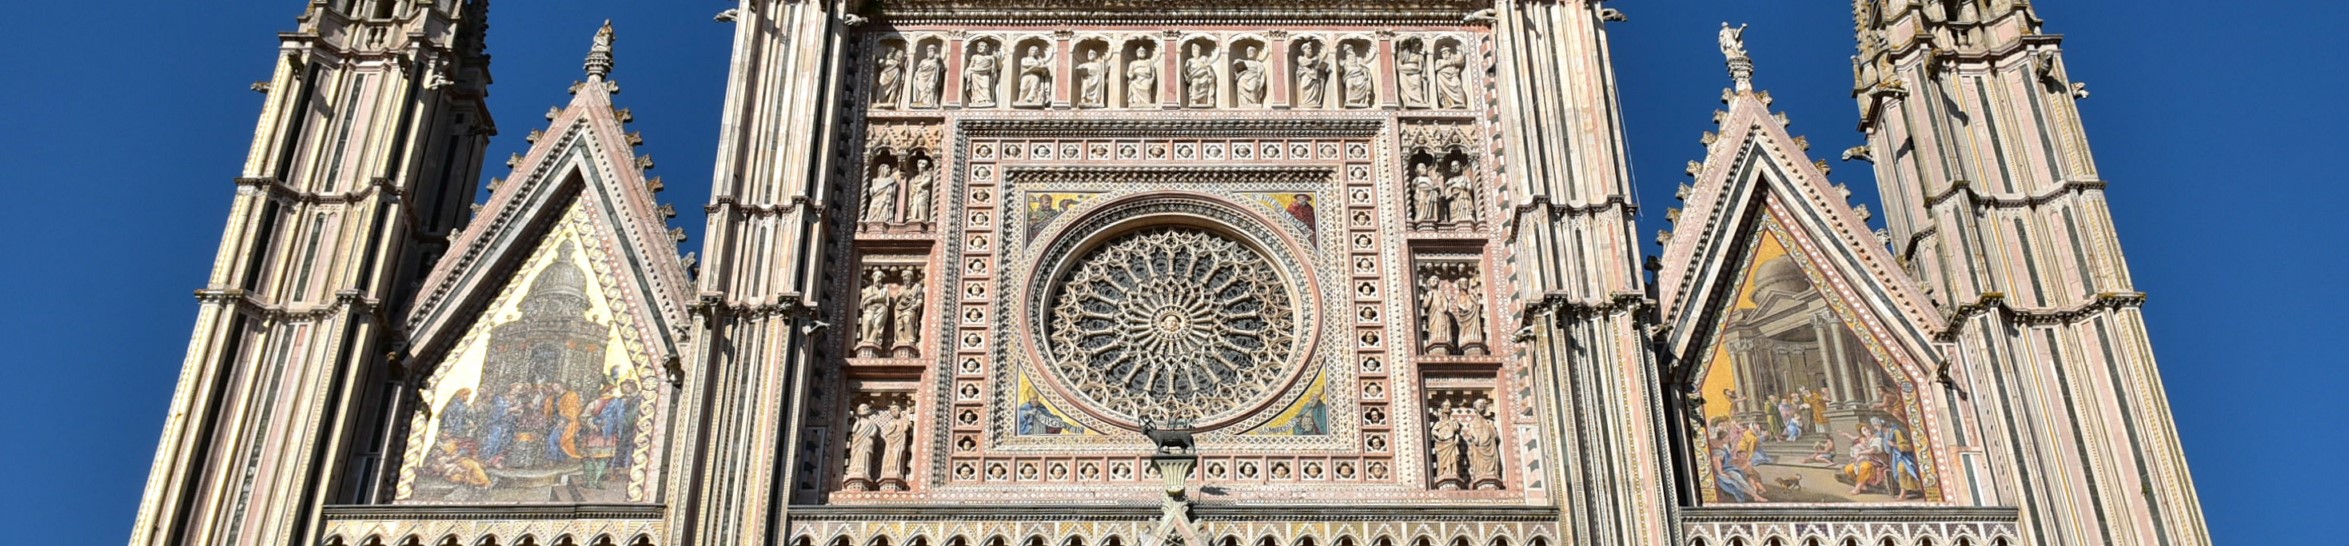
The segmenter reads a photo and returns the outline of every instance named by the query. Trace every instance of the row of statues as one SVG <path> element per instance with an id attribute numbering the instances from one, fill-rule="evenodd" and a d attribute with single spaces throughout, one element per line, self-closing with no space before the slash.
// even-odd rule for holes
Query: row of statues
<path id="1" fill-rule="evenodd" d="M 864 188 L 864 206 L 859 217 L 861 223 L 883 225 L 920 224 L 929 222 L 932 214 L 933 189 L 936 184 L 936 174 L 929 157 L 917 155 L 910 159 L 910 167 L 901 172 L 894 157 L 884 155 L 873 160 L 872 172 Z M 903 207 L 899 206 L 902 197 Z"/>
<path id="2" fill-rule="evenodd" d="M 904 491 L 913 436 L 914 418 L 901 402 L 893 402 L 884 410 L 874 410 L 870 404 L 860 403 L 850 417 L 847 464 L 842 485 L 845 490 L 860 492 L 878 490 L 888 492 Z M 877 473 L 875 466 L 878 457 Z"/>
<path id="3" fill-rule="evenodd" d="M 1440 407 L 1431 409 L 1429 443 L 1435 488 L 1445 490 L 1473 489 L 1482 490 L 1499 490 L 1503 484 L 1499 432 L 1489 400 L 1479 398 L 1464 406 L 1455 405 L 1451 400 L 1443 400 Z"/>
<path id="4" fill-rule="evenodd" d="M 998 107 L 1043 108 L 1053 104 L 1057 62 L 1051 47 L 1027 43 L 1016 52 L 1000 51 L 992 40 L 974 41 L 962 63 L 961 104 L 974 108 Z M 1190 43 L 1173 76 L 1180 106 L 1195 108 L 1218 108 L 1228 92 L 1231 105 L 1240 108 L 1267 107 L 1271 85 L 1270 54 L 1259 44 L 1245 43 L 1225 51 L 1201 40 Z M 1327 49 L 1319 40 L 1303 40 L 1291 60 L 1294 108 L 1373 108 L 1378 94 L 1375 74 L 1378 51 L 1370 43 L 1354 42 Z M 1161 65 L 1151 44 L 1131 46 L 1121 71 L 1104 47 L 1081 48 L 1071 68 L 1075 77 L 1071 100 L 1080 108 L 1107 108 L 1114 103 L 1127 109 L 1160 107 L 1159 86 Z M 1466 56 L 1455 43 L 1440 43 L 1429 53 L 1420 39 L 1397 43 L 1394 75 L 1401 105 L 1413 108 L 1463 109 L 1467 107 Z M 945 56 L 937 43 L 921 44 L 909 64 L 906 48 L 889 45 L 876 57 L 873 104 L 887 108 L 909 105 L 919 107 L 938 107 L 946 75 Z M 1122 98 L 1111 97 L 1111 78 L 1123 76 Z M 998 97 L 1008 76 L 1010 97 Z"/>
<path id="5" fill-rule="evenodd" d="M 859 294 L 855 353 L 861 358 L 909 358 L 919 356 L 922 314 L 926 304 L 923 279 L 919 269 L 911 266 L 897 267 L 876 267 L 868 270 L 866 281 Z"/>
<path id="6" fill-rule="evenodd" d="M 1412 227 L 1419 229 L 1446 227 L 1461 229 L 1474 229 L 1477 204 L 1472 174 L 1465 161 L 1456 157 L 1445 161 L 1441 172 L 1435 172 L 1438 161 L 1431 158 L 1418 158 L 1411 161 L 1411 177 L 1409 181 L 1410 205 L 1407 217 Z"/>
<path id="7" fill-rule="evenodd" d="M 1420 318 L 1422 326 L 1421 355 L 1458 355 L 1479 356 L 1490 354 L 1483 301 L 1482 282 L 1474 266 L 1464 263 L 1422 265 L 1420 275 Z"/>

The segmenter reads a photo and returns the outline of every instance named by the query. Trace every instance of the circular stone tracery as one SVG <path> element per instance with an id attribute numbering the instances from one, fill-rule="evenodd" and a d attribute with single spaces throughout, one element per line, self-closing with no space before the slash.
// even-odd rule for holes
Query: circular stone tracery
<path id="1" fill-rule="evenodd" d="M 1271 262 L 1259 251 L 1217 233 L 1189 227 L 1156 227 L 1132 231 L 1109 239 L 1067 267 L 1047 312 L 1053 371 L 1090 406 L 1133 420 L 1203 422 L 1227 417 L 1278 393 L 1294 352 L 1296 320 L 1289 291 Z"/>

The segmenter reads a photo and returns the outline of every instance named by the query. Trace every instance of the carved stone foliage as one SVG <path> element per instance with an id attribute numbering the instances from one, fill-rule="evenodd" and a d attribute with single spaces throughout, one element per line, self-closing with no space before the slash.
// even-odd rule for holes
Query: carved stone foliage
<path id="1" fill-rule="evenodd" d="M 919 266 L 874 266 L 866 268 L 858 295 L 855 354 L 862 358 L 909 358 L 919 356 L 922 330 L 922 315 L 927 306 L 924 287 L 924 276 Z"/>
<path id="2" fill-rule="evenodd" d="M 1466 489 L 1493 490 L 1503 488 L 1500 429 L 1489 392 L 1480 390 L 1441 390 L 1432 392 L 1427 404 L 1429 413 L 1428 449 L 1434 488 L 1444 490 Z"/>
<path id="3" fill-rule="evenodd" d="M 1109 240 L 1070 268 L 1050 310 L 1053 369 L 1098 407 L 1135 421 L 1194 421 L 1226 416 L 1257 403 L 1280 387 L 1296 344 L 1292 295 L 1269 261 L 1255 250 L 1220 234 L 1192 228 L 1148 228 Z"/>
<path id="4" fill-rule="evenodd" d="M 1457 355 L 1480 356 L 1490 354 L 1489 331 L 1486 317 L 1484 281 L 1478 267 L 1473 262 L 1429 262 L 1418 265 L 1416 274 L 1420 291 L 1418 299 L 1421 337 L 1420 352 L 1427 355 Z"/>

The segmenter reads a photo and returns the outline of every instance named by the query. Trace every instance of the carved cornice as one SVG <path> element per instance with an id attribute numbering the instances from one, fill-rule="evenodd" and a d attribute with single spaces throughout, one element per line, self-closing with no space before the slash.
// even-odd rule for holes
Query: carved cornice
<path id="1" fill-rule="evenodd" d="M 1982 195 L 1973 191 L 1971 182 L 1964 180 L 1952 180 L 1948 189 L 1938 194 L 1926 197 L 1925 205 L 1929 208 L 1938 206 L 1949 200 L 1962 194 L 1974 209 L 2021 209 L 2037 207 L 2070 196 L 2106 188 L 2107 182 L 2100 180 L 2066 180 L 2054 188 L 2044 193 L 2013 198 L 2004 198 Z"/>
<path id="2" fill-rule="evenodd" d="M 1946 314 L 1945 322 L 1951 326 L 1934 337 L 1938 342 L 1955 342 L 1963 332 L 1965 324 L 1973 318 L 1995 311 L 2011 323 L 2027 325 L 2056 325 L 2073 323 L 2100 313 L 2141 307 L 2149 297 L 2143 292 L 2099 292 L 2090 300 L 2066 306 L 2050 307 L 2018 307 L 2008 304 L 2004 292 L 1985 292 L 1974 302 L 1958 306 Z"/>
<path id="3" fill-rule="evenodd" d="M 263 300 L 250 292 L 240 289 L 213 289 L 197 290 L 194 294 L 201 303 L 231 306 L 239 313 L 276 322 L 308 322 L 326 319 L 348 311 L 355 315 L 373 318 L 386 323 L 380 300 L 368 297 L 364 293 L 354 290 L 337 291 L 333 302 L 321 305 L 285 304 Z"/>
<path id="4" fill-rule="evenodd" d="M 1183 137 L 1216 136 L 1341 137 L 1375 135 L 1383 126 L 1383 119 L 1374 116 L 1354 119 L 1032 119 L 1009 120 L 993 119 L 965 120 L 960 126 L 969 136 L 1041 137 L 1060 137 L 1072 134 L 1081 134 L 1096 137 Z"/>

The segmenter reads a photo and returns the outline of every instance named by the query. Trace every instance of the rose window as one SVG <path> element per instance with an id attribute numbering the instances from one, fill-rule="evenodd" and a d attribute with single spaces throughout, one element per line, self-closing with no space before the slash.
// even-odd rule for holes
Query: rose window
<path id="1" fill-rule="evenodd" d="M 1227 417 L 1279 391 L 1297 340 L 1290 292 L 1270 261 L 1256 250 L 1216 233 L 1184 227 L 1147 228 L 1116 236 L 1081 257 L 1064 274 L 1047 311 L 1054 372 L 1089 405 L 1133 420 L 1199 422 Z"/>

